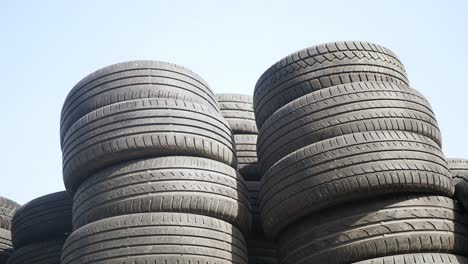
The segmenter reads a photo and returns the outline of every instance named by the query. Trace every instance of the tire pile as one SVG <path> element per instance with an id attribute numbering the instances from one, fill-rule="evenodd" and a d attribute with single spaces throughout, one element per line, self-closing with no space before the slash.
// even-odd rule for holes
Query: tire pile
<path id="1" fill-rule="evenodd" d="M 241 175 L 236 171 L 237 162 L 232 132 L 220 112 L 216 97 L 203 79 L 189 70 L 173 64 L 151 61 L 136 61 L 109 66 L 92 73 L 77 84 L 68 95 L 62 111 L 61 128 L 63 159 L 63 174 L 66 190 L 74 196 L 72 219 L 74 230 L 65 243 L 61 260 L 62 264 L 100 263 L 247 263 L 247 248 L 242 232 L 250 230 L 251 220 L 248 189 Z"/>
<path id="2" fill-rule="evenodd" d="M 10 264 L 23 264 L 27 263 L 44 264 L 51 264 L 60 263 L 63 244 L 72 230 L 71 219 L 72 205 L 72 201 L 67 192 L 63 191 L 46 195 L 35 199 L 21 206 L 15 213 L 12 220 L 12 240 L 15 251 L 11 255 L 7 263 Z"/>
<path id="3" fill-rule="evenodd" d="M 358 42 L 339 42 L 321 45 L 302 50 L 283 59 L 268 69 L 258 80 L 254 93 L 254 107 L 259 133 L 257 146 L 260 171 L 262 175 L 258 201 L 265 233 L 278 242 L 280 263 L 421 263 L 418 259 L 430 260 L 423 263 L 440 263 L 439 259 L 456 259 L 452 263 L 465 263 L 468 243 L 467 215 L 453 199 L 454 185 L 441 149 L 441 138 L 435 117 L 427 100 L 409 85 L 403 65 L 391 51 L 374 44 Z"/>
<path id="4" fill-rule="evenodd" d="M 93 263 L 148 264 L 305 264 L 316 263 L 345 264 L 349 263 L 372 264 L 468 264 L 468 160 L 445 158 L 441 149 L 442 139 L 434 113 L 425 97 L 410 86 L 404 67 L 394 53 L 383 47 L 366 42 L 335 42 L 312 47 L 291 54 L 270 67 L 258 80 L 253 97 L 236 94 L 215 94 L 200 76 L 178 65 L 155 61 L 134 61 L 107 66 L 85 77 L 70 91 L 63 106 L 60 125 L 60 140 L 63 157 L 63 179 L 67 191 L 42 196 L 22 206 L 0 196 L 0 264 L 89 264 Z"/>
<path id="5" fill-rule="evenodd" d="M 256 147 L 258 130 L 257 129 L 253 107 L 253 97 L 245 95 L 235 94 L 216 94 L 221 112 L 231 128 L 234 138 L 238 163 L 238 171 L 246 181 L 248 192 L 249 190 L 252 219 L 252 227 L 250 231 L 245 234 L 247 240 L 248 258 L 248 263 L 273 264 L 277 263 L 277 256 L 276 247 L 272 240 L 268 239 L 263 232 L 260 219 L 260 214 L 257 204 L 258 193 L 260 186 L 260 176 L 257 161 L 257 152 Z"/>

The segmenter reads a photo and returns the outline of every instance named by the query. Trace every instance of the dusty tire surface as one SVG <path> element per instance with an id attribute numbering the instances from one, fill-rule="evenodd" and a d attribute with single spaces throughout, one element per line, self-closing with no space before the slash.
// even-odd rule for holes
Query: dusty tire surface
<path id="1" fill-rule="evenodd" d="M 53 193 L 35 199 L 25 204 L 17 210 L 12 221 L 12 240 L 15 248 L 19 248 L 31 243 L 38 242 L 64 236 L 72 232 L 72 200 L 67 192 L 63 191 L 61 192 Z"/>
<path id="2" fill-rule="evenodd" d="M 0 197 L 0 228 L 3 229 L 10 230 L 11 228 L 11 221 L 15 212 L 20 206 L 19 204 L 9 199 L 4 197 Z"/>
<path id="3" fill-rule="evenodd" d="M 253 108 L 253 98 L 252 96 L 237 94 L 217 94 L 216 96 L 218 101 L 221 113 L 226 120 L 229 124 L 234 134 L 257 134 L 258 131 L 255 120 L 255 116 Z"/>
<path id="4" fill-rule="evenodd" d="M 11 254 L 8 264 L 23 264 L 27 263 L 42 264 L 60 264 L 60 260 L 62 252 L 62 248 L 66 238 L 57 238 L 55 239 L 47 240 L 26 245 L 16 250 Z"/>
<path id="5" fill-rule="evenodd" d="M 214 95 L 208 85 L 201 77 L 184 67 L 169 63 L 157 61 L 129 61 L 108 66 L 92 73 L 77 83 L 69 93 L 64 103 L 62 110 L 60 126 L 60 135 L 62 139 L 73 123 L 90 112 L 111 104 L 135 99 L 154 98 L 170 98 L 201 103 L 215 109 L 219 109 Z"/>
<path id="6" fill-rule="evenodd" d="M 104 264 L 117 263 L 123 264 L 144 263 L 186 264 L 190 263 L 225 264 L 232 263 L 247 264 L 247 251 L 245 241 L 240 231 L 228 223 L 214 218 L 204 216 L 180 213 L 145 213 L 113 217 L 97 221 L 83 227 L 72 233 L 63 247 L 62 264 L 100 263 Z"/>
<path id="7" fill-rule="evenodd" d="M 439 196 L 412 196 L 400 195 L 364 201 L 358 206 L 353 202 L 345 206 L 323 211 L 319 215 L 310 215 L 284 231 L 279 240 L 279 247 L 281 263 L 288 264 L 320 263 L 337 264 L 351 263 L 363 260 L 399 254 L 416 253 L 439 253 L 466 254 L 466 249 L 468 245 L 468 216 L 458 204 L 450 198 Z"/>
<path id="8" fill-rule="evenodd" d="M 455 195 L 465 208 L 468 208 L 468 160 L 464 159 L 447 159 L 447 161 L 455 186 Z"/>
<path id="9" fill-rule="evenodd" d="M 11 239 L 11 232 L 8 230 L 1 228 L 0 229 L 0 264 L 6 264 L 8 260 L 13 251 L 14 251 L 13 246 Z"/>
<path id="10" fill-rule="evenodd" d="M 468 258 L 462 256 L 450 254 L 442 253 L 415 253 L 413 254 L 406 254 L 400 255 L 390 256 L 355 262 L 355 264 L 468 264 Z"/>
<path id="11" fill-rule="evenodd" d="M 148 157 L 169 156 L 193 156 L 218 160 L 236 168 L 237 164 L 234 144 L 231 130 L 219 112 L 200 104 L 171 99 L 141 99 L 114 104 L 97 110 L 83 117 L 71 127 L 64 138 L 63 157 L 63 174 L 65 186 L 69 192 L 73 193 L 86 176 L 107 167 L 123 161 Z"/>
<path id="12" fill-rule="evenodd" d="M 245 232 L 250 229 L 251 221 L 249 199 L 249 194 L 242 176 L 237 173 L 235 169 L 221 162 L 202 158 L 181 156 L 169 157 L 151 158 L 119 164 L 105 169 L 90 177 L 81 184 L 75 195 L 73 211 L 73 227 L 76 229 L 91 222 L 110 217 L 129 214 L 153 212 L 176 212 L 197 214 L 211 216 L 229 222 Z"/>
<path id="13" fill-rule="evenodd" d="M 254 92 L 254 106 L 257 125 L 260 129 L 267 118 L 283 106 L 297 98 L 314 91 L 333 86 L 346 83 L 366 81 L 383 81 L 409 84 L 404 67 L 394 53 L 383 47 L 372 43 L 348 41 L 322 44 L 301 50 L 286 57 L 271 66 L 258 80 Z"/>
<path id="14" fill-rule="evenodd" d="M 236 148 L 236 152 L 238 164 L 237 168 L 240 174 L 247 180 L 252 181 L 259 180 L 260 178 L 257 156 L 256 143 L 257 145 L 257 135 L 249 134 L 239 134 L 234 136 L 234 140 Z"/>
<path id="15" fill-rule="evenodd" d="M 412 133 L 397 131 L 372 131 L 345 135 L 325 140 L 295 151 L 278 162 L 265 173 L 262 178 L 262 184 L 259 195 L 259 205 L 261 213 L 263 226 L 268 235 L 275 237 L 284 227 L 306 215 L 318 210 L 356 199 L 372 197 L 389 193 L 431 193 L 452 197 L 454 190 L 454 186 L 446 161 L 440 148 L 435 142 L 425 137 Z"/>
<path id="16" fill-rule="evenodd" d="M 259 159 L 263 172 L 280 159 L 296 150 L 308 145 L 330 138 L 347 134 L 369 131 L 390 130 L 406 131 L 422 135 L 431 139 L 441 146 L 441 134 L 434 114 L 428 101 L 417 91 L 395 83 L 373 82 L 359 82 L 330 87 L 308 94 L 297 99 L 284 106 L 274 113 L 264 124 L 259 132 L 258 149 Z"/>

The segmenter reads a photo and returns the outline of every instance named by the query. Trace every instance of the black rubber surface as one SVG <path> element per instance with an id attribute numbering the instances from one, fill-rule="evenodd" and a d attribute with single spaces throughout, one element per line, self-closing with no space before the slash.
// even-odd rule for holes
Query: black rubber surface
<path id="1" fill-rule="evenodd" d="M 281 262 L 285 264 L 325 263 L 330 264 L 345 264 L 380 257 L 410 253 L 438 253 L 467 254 L 466 249 L 468 245 L 468 216 L 454 200 L 440 196 L 420 196 L 397 196 L 368 200 L 358 203 L 350 203 L 346 206 L 333 208 L 310 216 L 286 229 L 278 240 Z"/>
<path id="2" fill-rule="evenodd" d="M 57 238 L 55 239 L 47 240 L 26 245 L 16 250 L 11 256 L 7 263 L 10 264 L 61 264 L 60 259 L 62 252 L 62 248 L 66 238 Z"/>
<path id="3" fill-rule="evenodd" d="M 247 252 L 245 240 L 239 230 L 228 223 L 214 218 L 204 216 L 179 213 L 147 213 L 113 217 L 97 221 L 75 231 L 67 240 L 63 249 L 62 264 L 80 264 L 91 263 L 108 264 L 115 263 L 124 264 L 147 263 L 182 264 L 196 263 L 213 264 L 247 263 Z"/>
<path id="4" fill-rule="evenodd" d="M 181 156 L 169 157 L 151 158 L 123 163 L 105 169 L 90 177 L 81 184 L 75 195 L 73 211 L 73 225 L 75 229 L 91 222 L 110 217 L 120 215 L 151 212 L 183 212 L 211 216 L 229 222 L 244 231 L 250 230 L 251 221 L 249 199 L 249 194 L 244 181 L 234 168 L 220 162 L 202 158 Z"/>
<path id="5" fill-rule="evenodd" d="M 257 126 L 260 129 L 265 121 L 278 109 L 295 99 L 314 91 L 345 83 L 365 81 L 384 81 L 402 83 L 408 85 L 408 80 L 403 65 L 393 52 L 381 46 L 370 43 L 349 41 L 345 42 L 328 43 L 304 49 L 288 56 L 279 61 L 268 69 L 257 82 L 254 92 L 254 106 Z"/>
<path id="6" fill-rule="evenodd" d="M 13 218 L 12 225 L 12 238 L 15 249 L 20 248 L 27 244 L 38 242 L 64 236 L 72 232 L 72 200 L 67 192 L 63 191 L 61 192 L 53 193 L 35 199 L 27 203 L 18 209 Z"/>
<path id="7" fill-rule="evenodd" d="M 240 174 L 247 180 L 252 181 L 261 179 L 260 178 L 257 157 L 257 152 L 256 148 L 257 140 L 257 135 L 249 134 L 234 135 L 234 140 L 236 147 L 236 151 L 238 163 L 237 167 Z"/>
<path id="8" fill-rule="evenodd" d="M 171 99 L 142 99 L 123 102 L 101 108 L 83 117 L 70 128 L 64 139 L 63 156 L 63 172 L 64 182 L 67 190 L 73 193 L 82 181 L 89 175 L 104 168 L 121 162 L 140 158 L 177 155 L 202 157 L 217 160 L 236 167 L 237 163 L 231 130 L 218 111 L 200 104 Z"/>
<path id="9" fill-rule="evenodd" d="M 253 108 L 253 98 L 252 96 L 237 94 L 217 94 L 216 96 L 218 101 L 221 112 L 224 117 L 229 124 L 234 134 L 257 134 L 258 131 L 255 120 L 255 116 Z"/>
<path id="10" fill-rule="evenodd" d="M 414 254 L 406 254 L 400 255 L 390 256 L 355 262 L 355 264 L 468 264 L 468 258 L 461 256 L 451 254 L 441 253 L 416 253 Z"/>
<path id="11" fill-rule="evenodd" d="M 308 146 L 292 153 L 277 163 L 266 172 L 262 179 L 262 185 L 259 195 L 259 202 L 263 226 L 268 235 L 275 237 L 284 227 L 306 215 L 315 211 L 346 202 L 365 197 L 371 199 L 386 193 L 432 193 L 442 195 L 452 196 L 454 192 L 454 186 L 444 156 L 438 145 L 428 138 L 412 133 L 397 131 L 375 131 L 350 134 L 329 139 Z"/>
<path id="12" fill-rule="evenodd" d="M 11 234 L 10 230 L 5 230 L 7 229 L 0 228 L 0 264 L 5 264 L 13 251 L 13 247 L 11 239 Z"/>
<path id="13" fill-rule="evenodd" d="M 293 101 L 276 111 L 264 124 L 259 134 L 258 149 L 259 160 L 263 171 L 288 154 L 307 145 L 326 139 L 346 134 L 369 131 L 384 130 L 392 130 L 407 131 L 429 137 L 441 146 L 441 136 L 435 116 L 428 101 L 417 91 L 395 83 L 375 82 L 359 82 L 330 87 L 303 96 Z"/>
<path id="14" fill-rule="evenodd" d="M 130 61 L 108 66 L 92 73 L 77 83 L 69 93 L 65 101 L 62 109 L 60 130 L 61 140 L 64 137 L 67 131 L 77 120 L 90 112 L 111 104 L 134 99 L 151 98 L 170 98 L 201 103 L 215 109 L 219 109 L 214 95 L 208 85 L 200 76 L 185 68 L 174 64 L 157 61 Z"/>
<path id="15" fill-rule="evenodd" d="M 20 206 L 19 204 L 9 199 L 4 197 L 0 197 L 0 228 L 10 230 L 11 228 L 11 221 L 15 212 Z"/>
<path id="16" fill-rule="evenodd" d="M 464 207 L 468 209 L 468 160 L 464 159 L 446 159 L 455 185 L 455 195 L 457 199 L 461 202 Z"/>

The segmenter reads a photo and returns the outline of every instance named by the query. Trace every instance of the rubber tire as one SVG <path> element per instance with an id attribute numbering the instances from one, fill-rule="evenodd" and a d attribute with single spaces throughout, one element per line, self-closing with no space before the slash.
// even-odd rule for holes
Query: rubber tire
<path id="1" fill-rule="evenodd" d="M 69 93 L 65 101 L 62 109 L 60 129 L 61 143 L 63 143 L 63 138 L 72 124 L 85 115 L 102 107 L 112 104 L 133 99 L 154 98 L 170 98 L 188 101 L 197 102 L 213 108 L 219 111 L 219 107 L 212 91 L 207 84 L 200 76 L 185 68 L 171 63 L 156 61 L 130 61 L 108 66 L 92 73 L 77 83 Z"/>
<path id="2" fill-rule="evenodd" d="M 42 241 L 26 245 L 16 250 L 10 257 L 8 264 L 24 264 L 28 263 L 41 264 L 60 264 L 60 260 L 62 252 L 62 248 L 65 242 L 65 238 L 57 238 L 50 240 Z"/>
<path id="3" fill-rule="evenodd" d="M 439 253 L 466 254 L 466 249 L 468 245 L 468 216 L 456 202 L 450 198 L 439 196 L 413 196 L 401 195 L 399 196 L 388 196 L 384 198 L 360 201 L 359 206 L 354 203 L 313 214 L 286 229 L 278 240 L 279 242 L 280 260 L 282 264 L 326 263 L 331 264 L 351 263 L 363 260 L 398 254 L 417 253 Z"/>
<path id="4" fill-rule="evenodd" d="M 7 198 L 3 197 L 0 196 L 0 229 L 12 230 L 11 229 L 11 221 L 15 212 L 20 206 L 19 204 Z"/>
<path id="5" fill-rule="evenodd" d="M 468 264 L 468 258 L 461 256 L 451 254 L 441 253 L 417 253 L 413 254 L 406 254 L 400 255 L 390 256 L 355 262 L 355 264 L 422 264 L 420 263 L 427 264 Z"/>
<path id="6" fill-rule="evenodd" d="M 468 160 L 464 159 L 446 159 L 455 185 L 455 196 L 467 210 L 468 208 Z"/>
<path id="7" fill-rule="evenodd" d="M 254 92 L 254 106 L 257 125 L 260 130 L 265 121 L 278 109 L 295 99 L 314 91 L 333 86 L 346 83 L 365 81 L 385 81 L 409 84 L 403 65 L 393 52 L 381 46 L 364 42 L 334 42 L 303 49 L 284 58 L 273 65 L 263 74 L 257 82 Z"/>
<path id="8" fill-rule="evenodd" d="M 275 264 L 279 263 L 275 243 L 264 235 L 262 226 L 261 225 L 260 214 L 257 203 L 258 194 L 260 187 L 260 182 L 256 181 L 247 181 L 246 184 L 250 195 L 250 199 L 252 218 L 252 227 L 251 231 L 246 235 L 247 245 L 248 245 L 249 263 L 268 264 Z"/>
<path id="9" fill-rule="evenodd" d="M 72 200 L 68 193 L 64 191 L 46 195 L 35 199 L 27 203 L 18 209 L 15 214 L 12 221 L 12 239 L 15 249 L 20 248 L 28 244 L 42 241 L 64 236 L 72 232 Z"/>
<path id="10" fill-rule="evenodd" d="M 11 239 L 11 234 L 10 230 L 0 228 L 0 264 L 6 264 L 10 256 L 14 250 L 13 247 Z"/>
<path id="11" fill-rule="evenodd" d="M 245 241 L 240 231 L 228 223 L 211 217 L 179 213 L 145 213 L 112 217 L 94 222 L 83 227 L 72 233 L 64 245 L 61 264 L 99 263 L 105 264 L 116 263 L 123 264 L 146 263 L 185 264 L 191 263 L 218 264 L 236 263 L 241 264 L 247 264 L 247 251 Z"/>
<path id="12" fill-rule="evenodd" d="M 171 99 L 141 99 L 114 104 L 97 110 L 83 117 L 70 128 L 64 140 L 63 161 L 63 176 L 66 189 L 73 194 L 79 185 L 87 176 L 107 167 L 125 161 L 149 157 L 168 156 L 177 156 L 177 155 L 202 157 L 221 161 L 235 168 L 237 163 L 231 130 L 219 112 L 200 104 Z"/>
<path id="13" fill-rule="evenodd" d="M 131 161 L 107 168 L 90 177 L 81 184 L 75 195 L 73 210 L 73 226 L 75 230 L 84 225 L 102 219 L 120 215 L 153 212 L 181 212 L 211 216 L 223 220 L 232 224 L 244 231 L 250 230 L 251 222 L 249 194 L 244 181 L 234 168 L 220 162 L 202 158 L 179 156 L 175 157 L 168 157 L 152 158 L 136 161 Z"/>
<path id="14" fill-rule="evenodd" d="M 432 193 L 451 197 L 454 192 L 454 186 L 442 152 L 435 142 L 425 137 L 412 133 L 397 131 L 372 131 L 341 136 L 319 142 L 298 150 L 285 157 L 269 169 L 262 179 L 262 184 L 259 194 L 259 204 L 263 226 L 267 234 L 274 237 L 286 226 L 310 213 L 346 202 L 363 198 L 372 198 L 389 193 L 395 194 L 402 193 Z"/>
<path id="15" fill-rule="evenodd" d="M 236 147 L 236 152 L 238 163 L 237 167 L 240 174 L 247 180 L 251 181 L 260 180 L 259 170 L 258 166 L 256 145 L 257 143 L 257 135 L 242 134 L 244 135 L 234 135 L 234 140 Z"/>
<path id="16" fill-rule="evenodd" d="M 258 134 L 258 131 L 255 120 L 255 116 L 253 108 L 253 98 L 252 96 L 237 94 L 217 94 L 216 96 L 220 107 L 221 113 L 226 120 L 229 124 L 234 134 Z"/>
<path id="17" fill-rule="evenodd" d="M 305 146 L 330 138 L 346 134 L 369 131 L 384 130 L 392 130 L 407 131 L 428 137 L 441 146 L 441 134 L 434 114 L 428 101 L 418 92 L 395 83 L 373 82 L 360 82 L 335 86 L 323 89 L 298 98 L 276 111 L 264 124 L 259 134 L 258 147 L 258 153 L 262 171 L 266 170 L 283 157 Z"/>

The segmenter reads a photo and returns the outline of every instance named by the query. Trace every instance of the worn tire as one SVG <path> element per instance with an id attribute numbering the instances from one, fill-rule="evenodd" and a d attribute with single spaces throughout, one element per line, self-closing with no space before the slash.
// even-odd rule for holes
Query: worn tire
<path id="1" fill-rule="evenodd" d="M 20 248 L 27 244 L 64 236 L 72 232 L 72 200 L 68 193 L 64 191 L 46 195 L 35 199 L 27 203 L 18 209 L 15 214 L 12 221 L 12 240 L 15 248 Z"/>
<path id="2" fill-rule="evenodd" d="M 455 195 L 457 199 L 461 202 L 464 207 L 468 209 L 468 160 L 462 159 L 447 159 L 447 161 L 455 186 Z"/>
<path id="3" fill-rule="evenodd" d="M 245 241 L 240 231 L 228 223 L 211 217 L 180 213 L 145 213 L 112 217 L 88 224 L 72 233 L 64 245 L 61 264 L 100 263 L 104 264 L 117 263 L 123 264 L 146 263 L 185 264 L 191 263 L 218 264 L 238 263 L 247 264 L 247 253 Z"/>
<path id="4" fill-rule="evenodd" d="M 195 156 L 218 160 L 234 167 L 237 166 L 235 151 L 231 130 L 219 112 L 200 104 L 171 99 L 142 99 L 123 102 L 101 108 L 83 117 L 71 127 L 64 138 L 63 159 L 63 172 L 64 182 L 67 190 L 73 193 L 81 182 L 89 175 L 114 164 L 124 161 L 149 157 L 168 156 Z"/>
<path id="5" fill-rule="evenodd" d="M 260 130 L 265 120 L 278 109 L 295 99 L 314 91 L 341 84 L 353 82 L 368 81 L 385 81 L 409 84 L 403 65 L 393 52 L 381 46 L 364 42 L 338 42 L 324 44 L 301 50 L 284 58 L 269 68 L 258 80 L 254 92 L 254 106 L 257 125 Z"/>
<path id="6" fill-rule="evenodd" d="M 442 152 L 435 142 L 425 137 L 413 133 L 397 131 L 372 131 L 341 136 L 319 142 L 295 151 L 278 162 L 267 171 L 262 179 L 262 184 L 259 195 L 259 203 L 263 226 L 268 235 L 275 237 L 284 227 L 306 215 L 318 210 L 356 199 L 365 198 L 373 198 L 379 195 L 390 193 L 394 194 L 406 192 L 429 193 L 452 196 L 454 191 L 454 186 L 444 157 Z"/>
<path id="7" fill-rule="evenodd" d="M 274 264 L 278 263 L 278 260 L 275 243 L 264 235 L 262 226 L 261 225 L 260 214 L 257 203 L 258 194 L 260 187 L 260 182 L 256 181 L 247 181 L 246 183 L 250 196 L 250 201 L 252 217 L 252 227 L 251 231 L 246 236 L 249 258 L 249 263 L 268 264 Z"/>
<path id="8" fill-rule="evenodd" d="M 9 199 L 4 197 L 0 197 L 0 228 L 2 229 L 11 230 L 11 221 L 15 212 L 20 206 L 20 205 L 13 201 Z"/>
<path id="9" fill-rule="evenodd" d="M 57 238 L 55 239 L 46 240 L 26 245 L 14 251 L 7 263 L 10 264 L 24 264 L 28 263 L 41 264 L 60 264 L 60 260 L 62 252 L 62 248 L 66 238 Z"/>
<path id="10" fill-rule="evenodd" d="M 13 247 L 11 239 L 11 233 L 10 231 L 6 229 L 0 228 L 0 264 L 6 264 L 9 258 L 13 251 Z"/>
<path id="11" fill-rule="evenodd" d="M 252 96 L 237 94 L 217 94 L 216 96 L 220 107 L 221 113 L 226 120 L 229 124 L 234 134 L 257 134 L 258 131 L 255 120 L 255 115 L 253 109 L 253 100 Z"/>
<path id="12" fill-rule="evenodd" d="M 90 112 L 111 104 L 134 99 L 153 98 L 169 98 L 178 99 L 200 103 L 218 110 L 219 108 L 214 95 L 208 85 L 200 76 L 185 68 L 174 64 L 157 61 L 131 61 L 112 65 L 101 69 L 89 75 L 76 84 L 69 93 L 65 101 L 62 109 L 60 129 L 61 143 L 68 129 L 79 119 Z"/>
<path id="13" fill-rule="evenodd" d="M 76 229 L 91 222 L 110 217 L 129 214 L 153 212 L 181 212 L 211 216 L 223 220 L 232 224 L 244 231 L 250 230 L 251 222 L 249 199 L 249 194 L 244 181 L 234 168 L 220 162 L 202 158 L 178 156 L 176 157 L 161 157 L 128 162 L 107 168 L 90 177 L 81 184 L 75 195 L 73 210 L 73 227 Z"/>
<path id="14" fill-rule="evenodd" d="M 253 135 L 246 134 L 244 135 L 234 135 L 234 140 L 236 147 L 236 152 L 238 163 L 237 167 L 239 172 L 246 180 L 253 181 L 260 179 L 259 174 L 259 170 L 258 166 L 256 145 L 257 143 L 257 135 Z"/>
<path id="15" fill-rule="evenodd" d="M 468 245 L 468 216 L 456 202 L 450 198 L 439 196 L 405 196 L 401 195 L 363 201 L 357 206 L 353 203 L 323 211 L 316 215 L 311 215 L 284 230 L 278 241 L 281 263 L 288 264 L 322 263 L 335 264 L 344 264 L 369 259 L 399 254 L 416 253 L 439 253 L 466 254 L 466 249 Z"/>
<path id="16" fill-rule="evenodd" d="M 308 94 L 297 99 L 284 106 L 274 113 L 264 124 L 259 134 L 258 147 L 259 162 L 263 172 L 283 157 L 305 146 L 330 138 L 346 134 L 369 131 L 384 130 L 392 130 L 407 131 L 425 136 L 433 140 L 441 147 L 441 134 L 434 114 L 428 101 L 419 93 L 415 90 L 406 88 L 396 83 L 372 82 L 359 82 L 330 87 Z"/>
<path id="17" fill-rule="evenodd" d="M 367 260 L 353 263 L 355 264 L 468 264 L 468 258 L 462 256 L 450 254 L 442 253 L 416 253 L 412 254 L 407 254 L 391 256 L 384 257 Z"/>

